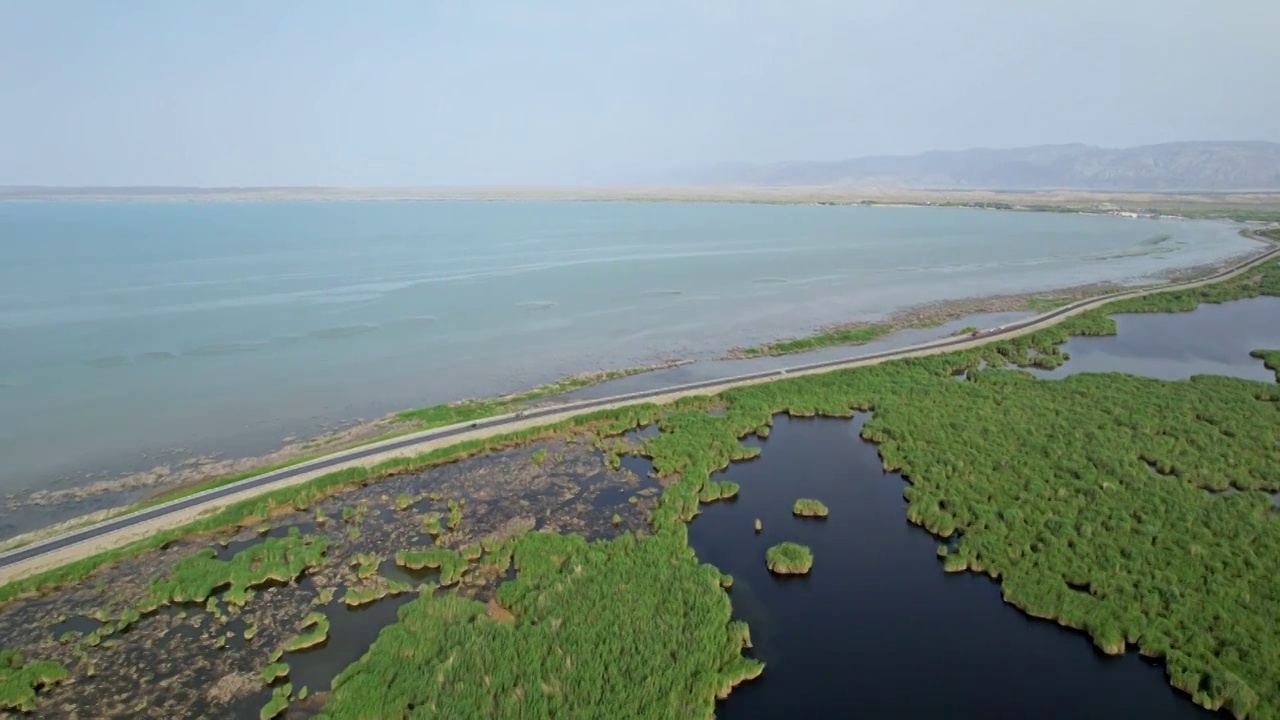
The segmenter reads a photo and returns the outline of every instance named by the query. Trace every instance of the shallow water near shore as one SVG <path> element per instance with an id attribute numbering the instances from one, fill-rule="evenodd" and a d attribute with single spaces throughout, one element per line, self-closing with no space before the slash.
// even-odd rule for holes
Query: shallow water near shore
<path id="1" fill-rule="evenodd" d="M 730 591 L 736 616 L 750 623 L 754 654 L 768 663 L 763 676 L 736 689 L 716 710 L 723 720 L 787 717 L 842 717 L 853 707 L 859 717 L 932 718 L 1040 717 L 1045 718 L 1216 718 L 1170 687 L 1161 667 L 1131 651 L 1117 659 L 1099 653 L 1085 634 L 1031 618 L 1002 601 L 998 584 L 979 574 L 945 574 L 935 552 L 938 540 L 906 520 L 902 476 L 883 472 L 875 446 L 857 436 L 867 414 L 853 420 L 801 419 L 778 415 L 768 439 L 749 442 L 764 448 L 758 459 L 737 463 L 715 476 L 741 484 L 739 498 L 706 506 L 689 527 L 689 541 L 699 557 L 735 577 Z M 763 556 L 770 545 L 789 540 L 807 544 L 815 553 L 810 575 L 780 578 L 768 573 Z M 799 497 L 820 498 L 831 510 L 826 520 L 793 518 L 790 505 Z M 763 520 L 763 532 L 753 533 L 753 519 Z"/>
<path id="2" fill-rule="evenodd" d="M 904 306 L 950 298 L 1047 289 L 1108 280 L 1123 282 L 1256 250 L 1231 224 L 932 208 L 870 208 L 671 203 L 288 203 L 10 202 L 0 204 L 0 231 L 10 251 L 0 276 L 0 452 L 6 459 L 0 494 L 33 487 L 67 487 L 196 455 L 253 456 L 277 448 L 284 439 L 414 406 L 521 389 L 577 372 L 651 363 L 667 357 L 714 358 L 730 348 L 794 336 L 833 322 L 878 319 Z"/>

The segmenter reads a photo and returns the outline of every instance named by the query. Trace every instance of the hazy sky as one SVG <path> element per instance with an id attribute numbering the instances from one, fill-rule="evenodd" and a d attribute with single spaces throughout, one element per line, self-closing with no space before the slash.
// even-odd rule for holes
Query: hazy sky
<path id="1" fill-rule="evenodd" d="M 0 184 L 101 185 L 438 185 L 611 182 L 654 179 L 664 171 L 729 160 L 839 159 L 861 155 L 1067 142 L 1120 146 L 1189 139 L 1280 139 L 1280 2 L 1265 0 L 824 1 L 566 0 L 337 1 L 0 0 Z"/>

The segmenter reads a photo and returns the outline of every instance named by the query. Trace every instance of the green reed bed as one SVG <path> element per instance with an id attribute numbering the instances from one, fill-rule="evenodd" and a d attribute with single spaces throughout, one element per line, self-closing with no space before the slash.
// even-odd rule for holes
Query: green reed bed
<path id="1" fill-rule="evenodd" d="M 270 699 L 261 709 L 259 715 L 259 720 L 270 720 L 279 716 L 285 712 L 288 708 L 293 691 L 291 683 L 285 683 L 274 687 Z"/>
<path id="2" fill-rule="evenodd" d="M 1250 356 L 1263 360 L 1264 366 L 1276 373 L 1276 381 L 1280 384 L 1280 350 L 1256 350 L 1252 352 Z"/>
<path id="3" fill-rule="evenodd" d="M 327 640 L 330 627 L 330 621 L 324 613 L 319 611 L 311 611 L 300 624 L 299 628 L 302 632 L 284 643 L 281 648 L 286 652 L 295 652 L 319 645 Z"/>
<path id="4" fill-rule="evenodd" d="M 287 677 L 290 671 L 289 665 L 284 662 L 276 661 L 269 664 L 263 668 L 261 674 L 264 684 L 271 685 L 277 680 Z"/>
<path id="5" fill-rule="evenodd" d="M 811 570 L 813 563 L 813 553 L 809 547 L 793 542 L 783 542 L 770 547 L 766 552 L 766 564 L 771 573 L 783 575 L 806 574 Z"/>
<path id="6" fill-rule="evenodd" d="M 48 660 L 26 662 L 22 653 L 16 650 L 0 649 L 0 710 L 11 710 L 21 712 L 31 712 L 36 709 L 37 693 L 40 689 L 48 687 L 66 680 L 69 676 L 67 669 L 59 662 Z"/>
<path id="7" fill-rule="evenodd" d="M 395 558 L 397 565 L 411 570 L 440 569 L 440 574 L 438 582 L 441 586 L 453 585 L 460 581 L 468 565 L 468 558 L 460 552 L 443 548 L 432 548 L 419 550 L 404 550 L 397 553 Z"/>
<path id="8" fill-rule="evenodd" d="M 828 516 L 829 511 L 826 505 L 819 500 L 808 498 L 796 499 L 792 509 L 793 514 L 800 517 L 820 518 L 824 518 Z"/>
<path id="9" fill-rule="evenodd" d="M 734 498 L 738 494 L 740 487 L 736 482 L 726 481 L 707 480 L 699 493 L 699 502 L 703 503 L 707 503 Z"/>
<path id="10" fill-rule="evenodd" d="M 363 607 L 379 600 L 385 597 L 399 595 L 414 590 L 412 586 L 407 583 L 387 580 L 379 578 L 376 583 L 365 586 L 346 589 L 339 601 L 350 608 Z"/>
<path id="11" fill-rule="evenodd" d="M 453 595 L 424 595 L 399 610 L 399 622 L 383 630 L 369 652 L 335 679 L 332 694 L 321 718 L 399 717 L 413 715 L 459 718 L 711 718 L 716 696 L 726 694 L 735 684 L 758 674 L 763 665 L 740 654 L 748 636 L 744 624 L 732 622 L 729 599 L 720 587 L 721 574 L 711 566 L 699 564 L 686 549 L 682 533 L 672 530 L 639 541 L 632 535 L 590 544 L 578 536 L 527 533 L 513 545 L 517 578 L 498 587 L 496 602 L 515 617 L 514 622 L 492 619 L 485 604 Z"/>
<path id="12" fill-rule="evenodd" d="M 357 553 L 350 559 L 350 564 L 356 567 L 355 575 L 359 579 L 366 579 L 374 576 L 378 574 L 378 568 L 383 558 L 375 553 Z"/>
<path id="13" fill-rule="evenodd" d="M 293 582 L 307 570 L 323 563 L 329 539 L 324 536 L 301 535 L 297 528 L 291 528 L 286 536 L 266 539 L 237 553 L 227 561 L 219 560 L 211 548 L 202 549 L 179 560 L 165 576 L 151 581 L 146 595 L 122 619 L 136 621 L 140 615 L 172 603 L 199 603 L 214 600 L 214 594 L 225 589 L 222 598 L 228 605 L 241 606 L 248 601 L 253 588 L 271 581 Z"/>
<path id="14" fill-rule="evenodd" d="M 860 345 L 868 343 L 892 333 L 896 329 L 892 324 L 880 323 L 848 328 L 828 330 L 804 337 L 768 343 L 764 345 L 739 349 L 739 353 L 746 357 L 773 356 L 805 352 L 840 345 Z"/>

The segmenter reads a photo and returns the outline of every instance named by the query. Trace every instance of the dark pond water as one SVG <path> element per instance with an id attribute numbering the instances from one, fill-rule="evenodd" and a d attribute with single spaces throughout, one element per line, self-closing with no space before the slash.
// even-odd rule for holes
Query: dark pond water
<path id="1" fill-rule="evenodd" d="M 1131 652 L 1117 659 L 1100 654 L 1084 634 L 1032 619 L 1002 601 L 998 585 L 984 576 L 944 573 L 936 556 L 937 539 L 905 520 L 904 480 L 882 471 L 876 448 L 857 436 L 866 416 L 853 420 L 778 418 L 759 458 L 735 464 L 720 476 L 742 485 L 737 500 L 709 505 L 689 526 L 690 541 L 700 558 L 733 575 L 732 597 L 736 615 L 750 623 L 755 654 L 769 663 L 762 677 L 735 690 L 716 712 L 724 720 L 789 717 L 936 718 L 1214 718 L 1168 685 L 1163 669 Z M 809 545 L 815 553 L 814 569 L 807 577 L 775 578 L 766 569 L 763 557 L 768 546 L 787 539 Z M 828 520 L 794 519 L 791 504 L 797 497 L 817 497 L 831 508 Z M 763 520 L 763 532 L 754 534 L 753 519 Z"/>
<path id="2" fill-rule="evenodd" d="M 100 628 L 103 624 L 94 618 L 80 616 L 72 616 L 51 626 L 50 633 L 55 637 L 60 637 L 67 633 L 77 633 L 81 635 L 87 635 Z"/>
<path id="3" fill-rule="evenodd" d="M 331 623 L 329 637 L 322 645 L 295 653 L 286 653 L 281 659 L 290 664 L 290 680 L 296 689 L 306 685 L 312 692 L 329 690 L 333 680 L 340 672 L 360 658 L 372 644 L 382 629 L 396 622 L 399 608 L 417 598 L 417 592 L 383 598 L 366 606 L 352 608 L 336 600 L 319 609 L 325 613 Z"/>
<path id="4" fill-rule="evenodd" d="M 1196 374 L 1217 374 L 1267 382 L 1275 382 L 1275 374 L 1248 353 L 1258 349 L 1280 349 L 1280 298 L 1263 297 L 1215 305 L 1204 305 L 1188 313 L 1123 314 L 1114 316 L 1118 332 L 1117 336 L 1072 338 L 1063 345 L 1071 360 L 1054 371 L 1035 371 L 1041 378 L 1059 378 L 1082 372 L 1118 372 L 1169 380 L 1184 379 Z"/>

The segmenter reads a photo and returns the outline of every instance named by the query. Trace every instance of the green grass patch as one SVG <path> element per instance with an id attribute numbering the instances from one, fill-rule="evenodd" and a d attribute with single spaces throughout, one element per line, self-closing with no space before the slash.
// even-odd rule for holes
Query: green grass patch
<path id="1" fill-rule="evenodd" d="M 714 501 L 735 498 L 741 488 L 738 484 L 730 481 L 719 481 L 707 479 L 704 483 L 702 488 L 699 493 L 699 502 L 704 503 L 709 503 Z"/>
<path id="2" fill-rule="evenodd" d="M 364 579 L 377 575 L 379 566 L 382 560 L 381 556 L 374 553 L 359 553 L 351 558 L 351 565 L 357 566 L 356 573 L 357 578 Z"/>
<path id="3" fill-rule="evenodd" d="M 1263 360 L 1264 366 L 1274 372 L 1276 376 L 1276 381 L 1280 384 L 1280 350 L 1256 350 L 1252 352 L 1250 356 Z"/>
<path id="4" fill-rule="evenodd" d="M 289 682 L 275 687 L 274 686 L 271 698 L 261 709 L 259 715 L 259 720 L 272 720 L 285 712 L 288 708 L 292 691 L 292 686 Z"/>
<path id="5" fill-rule="evenodd" d="M 391 588 L 386 584 L 377 584 L 372 586 L 356 588 L 347 588 L 340 601 L 349 607 L 359 607 L 372 603 L 389 595 Z"/>
<path id="6" fill-rule="evenodd" d="M 1035 297 L 1026 299 L 1024 306 L 1026 310 L 1038 313 L 1047 312 L 1062 307 L 1072 302 L 1077 298 L 1067 297 Z"/>
<path id="7" fill-rule="evenodd" d="M 805 352 L 838 345 L 862 345 L 885 336 L 895 331 L 895 326 L 886 323 L 865 325 L 852 328 L 838 329 L 820 332 L 809 336 L 769 343 L 761 346 L 742 348 L 739 353 L 746 357 L 773 356 Z"/>
<path id="8" fill-rule="evenodd" d="M 303 620 L 300 625 L 301 633 L 282 644 L 282 649 L 286 652 L 294 652 L 316 646 L 327 640 L 330 627 L 330 621 L 324 613 L 319 611 L 311 611 Z"/>
<path id="9" fill-rule="evenodd" d="M 277 680 L 287 677 L 290 671 L 290 666 L 286 663 L 277 661 L 271 663 L 264 667 L 261 674 L 264 684 L 269 685 L 273 684 Z"/>
<path id="10" fill-rule="evenodd" d="M 792 509 L 794 515 L 804 517 L 824 518 L 828 516 L 828 509 L 826 505 L 819 500 L 807 498 L 796 499 Z"/>
<path id="11" fill-rule="evenodd" d="M 431 548 L 418 550 L 402 550 L 396 554 L 396 563 L 400 566 L 411 570 L 440 569 L 439 585 L 446 586 L 455 584 L 461 580 L 462 575 L 468 567 L 468 559 L 460 552 L 443 548 Z"/>
<path id="12" fill-rule="evenodd" d="M 434 512 L 424 514 L 422 518 L 422 525 L 423 531 L 431 535 L 433 538 L 442 534 L 443 530 L 442 521 L 443 523 L 443 514 Z"/>
<path id="13" fill-rule="evenodd" d="M 252 588 L 272 580 L 286 582 L 296 580 L 304 572 L 323 563 L 328 540 L 325 536 L 303 536 L 293 527 L 286 536 L 266 539 L 237 553 L 228 561 L 218 560 L 211 548 L 202 549 L 179 560 L 166 577 L 154 579 L 150 582 L 147 594 L 126 617 L 133 620 L 164 605 L 175 603 L 198 603 L 214 600 L 213 595 L 226 588 L 223 598 L 229 605 L 242 606 L 249 599 Z"/>
<path id="14" fill-rule="evenodd" d="M 22 653 L 16 650 L 0 649 L 0 710 L 11 710 L 26 713 L 36 709 L 38 691 L 66 680 L 69 676 L 67 669 L 59 662 L 48 660 L 26 662 Z"/>
<path id="15" fill-rule="evenodd" d="M 766 552 L 766 564 L 769 570 L 776 574 L 808 574 L 813 564 L 813 554 L 809 547 L 793 542 L 783 542 L 770 547 Z"/>

